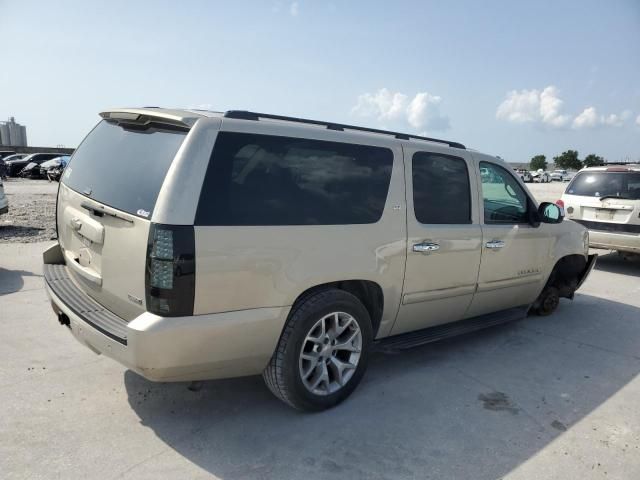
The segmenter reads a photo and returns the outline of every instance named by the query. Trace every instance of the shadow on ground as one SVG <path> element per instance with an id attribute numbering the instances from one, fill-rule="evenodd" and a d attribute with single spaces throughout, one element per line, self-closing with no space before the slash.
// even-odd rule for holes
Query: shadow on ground
<path id="1" fill-rule="evenodd" d="M 578 295 L 573 303 L 564 300 L 556 314 L 543 318 L 536 317 L 398 354 L 374 354 L 365 379 L 350 399 L 331 411 L 315 414 L 297 413 L 271 396 L 260 377 L 205 382 L 201 391 L 189 392 L 184 384 L 154 384 L 127 370 L 124 381 L 130 404 L 142 422 L 178 454 L 224 480 L 243 478 L 454 478 L 499 479 L 544 448 L 622 388 L 640 372 L 640 308 L 585 295 Z M 146 463 L 144 473 L 162 472 L 162 458 Z"/>
<path id="2" fill-rule="evenodd" d="M 29 271 L 19 270 L 11 270 L 0 267 L 0 296 L 16 292 L 22 289 L 24 282 L 24 277 L 41 277 L 41 275 L 36 275 Z"/>
<path id="3" fill-rule="evenodd" d="M 31 237 L 39 235 L 44 230 L 44 228 L 16 225 L 6 224 L 8 225 L 0 225 L 0 239 L 6 238 L 11 239 L 14 237 Z"/>
<path id="4" fill-rule="evenodd" d="M 640 278 L 640 255 L 636 258 L 625 258 L 616 252 L 600 251 L 595 267 L 596 270 L 600 270 L 612 273 L 635 276 Z"/>

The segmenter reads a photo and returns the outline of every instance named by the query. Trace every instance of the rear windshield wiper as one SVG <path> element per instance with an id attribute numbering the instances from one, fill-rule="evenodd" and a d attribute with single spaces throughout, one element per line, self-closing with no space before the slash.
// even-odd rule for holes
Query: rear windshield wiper
<path id="1" fill-rule="evenodd" d="M 630 197 L 617 195 L 604 195 L 606 196 L 602 196 L 598 199 L 601 200 L 602 202 L 602 200 L 610 198 L 625 199 L 631 199 Z"/>

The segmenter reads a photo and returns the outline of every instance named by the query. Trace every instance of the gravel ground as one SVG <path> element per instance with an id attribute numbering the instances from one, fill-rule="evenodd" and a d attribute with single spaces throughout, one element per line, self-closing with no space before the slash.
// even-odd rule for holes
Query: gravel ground
<path id="1" fill-rule="evenodd" d="M 45 241 L 55 238 L 55 199 L 58 183 L 50 183 L 45 180 L 9 179 L 4 182 L 4 189 L 9 202 L 9 213 L 0 216 L 0 243 L 14 242 L 31 243 Z"/>

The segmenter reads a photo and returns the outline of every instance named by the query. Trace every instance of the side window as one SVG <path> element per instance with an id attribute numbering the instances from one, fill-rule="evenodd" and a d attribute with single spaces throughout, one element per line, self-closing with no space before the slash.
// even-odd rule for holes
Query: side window
<path id="1" fill-rule="evenodd" d="M 204 181 L 196 216 L 196 224 L 222 226 L 277 225 L 335 225 L 375 223 L 381 218 L 389 187 L 393 162 L 392 150 L 378 147 L 277 136 L 222 132 L 218 136 Z"/>
<path id="2" fill-rule="evenodd" d="M 484 224 L 507 224 L 528 223 L 528 197 L 515 178 L 500 166 L 486 162 L 480 162 L 480 169 L 482 184 L 482 189 L 484 204 Z"/>
<path id="3" fill-rule="evenodd" d="M 414 211 L 417 221 L 423 224 L 471 224 L 471 200 L 469 174 L 465 160 L 458 157 L 426 152 L 418 152 L 413 155 L 412 162 L 413 195 Z"/>

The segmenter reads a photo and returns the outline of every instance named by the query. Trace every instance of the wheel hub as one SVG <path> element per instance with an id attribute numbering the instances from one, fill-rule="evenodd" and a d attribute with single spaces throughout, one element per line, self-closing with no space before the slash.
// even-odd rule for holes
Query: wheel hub
<path id="1" fill-rule="evenodd" d="M 310 392 L 319 395 L 328 395 L 337 391 L 349 381 L 355 372 L 360 358 L 362 346 L 362 334 L 358 323 L 354 317 L 344 312 L 334 312 L 323 317 L 312 327 L 303 343 L 299 361 L 299 372 L 304 385 Z"/>

